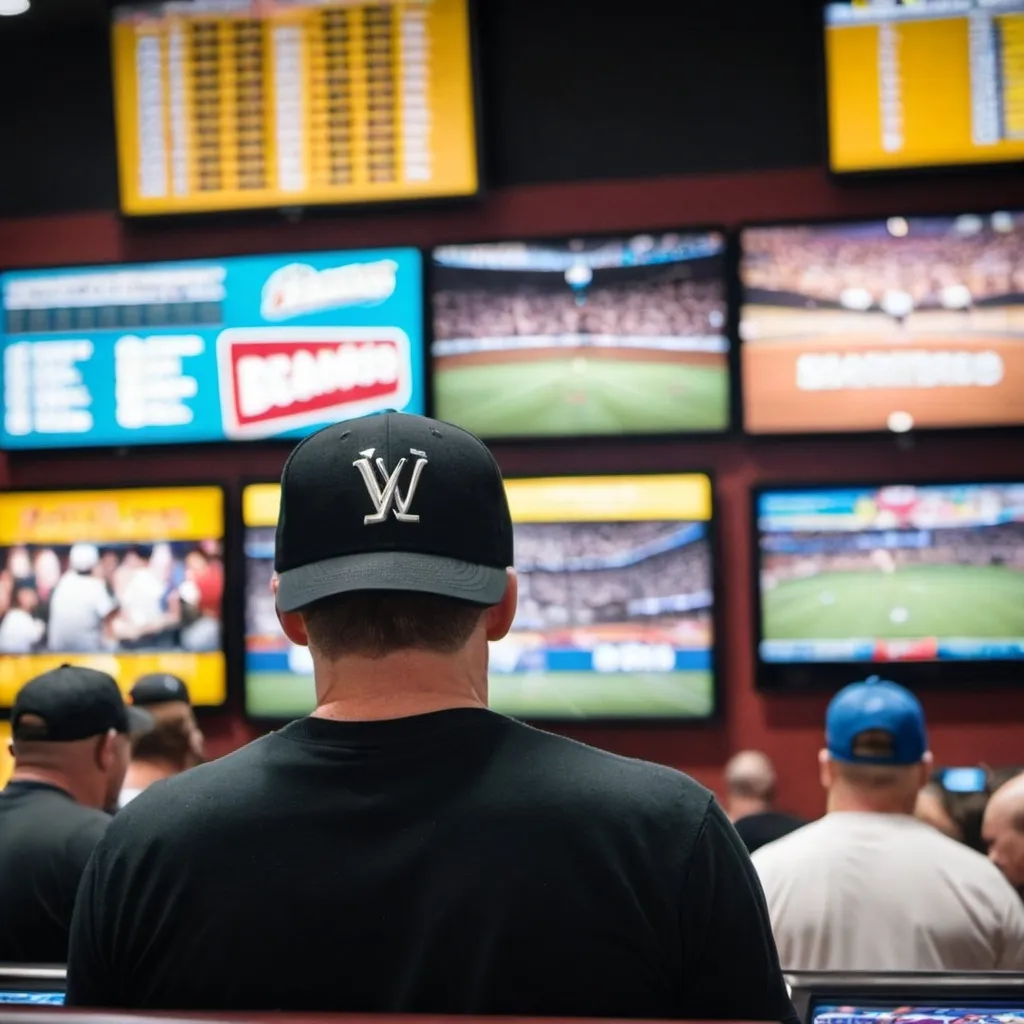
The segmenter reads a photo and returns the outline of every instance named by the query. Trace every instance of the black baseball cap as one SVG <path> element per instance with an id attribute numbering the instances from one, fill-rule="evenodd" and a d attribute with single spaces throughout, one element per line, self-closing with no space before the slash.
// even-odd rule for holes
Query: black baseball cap
<path id="1" fill-rule="evenodd" d="M 415 415 L 387 412 L 337 423 L 310 435 L 293 450 L 285 465 L 281 482 L 281 504 L 276 536 L 275 569 L 279 576 L 277 603 L 282 611 L 293 611 L 335 594 L 371 590 L 411 591 L 455 598 L 483 606 L 498 604 L 507 588 L 507 568 L 513 565 L 513 526 L 500 470 L 488 449 L 476 436 L 450 424 Z"/>
<path id="2" fill-rule="evenodd" d="M 11 718 L 13 739 L 69 742 L 101 735 L 112 729 L 125 734 L 146 732 L 153 727 L 154 721 L 149 712 L 126 705 L 115 680 L 106 673 L 86 667 L 64 664 L 29 681 L 19 692 L 15 700 Z"/>
<path id="3" fill-rule="evenodd" d="M 172 702 L 191 703 L 187 687 L 182 679 L 169 673 L 152 673 L 140 677 L 131 689 L 129 695 L 131 704 L 135 706 L 148 706 Z"/>

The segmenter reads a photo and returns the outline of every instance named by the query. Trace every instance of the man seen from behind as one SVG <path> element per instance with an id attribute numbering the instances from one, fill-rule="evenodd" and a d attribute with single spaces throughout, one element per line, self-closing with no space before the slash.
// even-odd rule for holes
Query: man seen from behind
<path id="1" fill-rule="evenodd" d="M 826 717 L 826 747 L 819 755 L 820 777 L 827 794 L 827 816 L 759 850 L 752 858 L 763 883 L 782 964 L 789 970 L 892 971 L 965 971 L 1024 970 L 1024 909 L 1003 877 L 984 856 L 913 817 L 918 794 L 932 769 L 923 710 L 916 697 L 900 685 L 874 678 L 845 687 L 831 700 Z"/>
<path id="2" fill-rule="evenodd" d="M 65 963 L 67 956 L 69 931 L 76 890 L 89 857 L 111 820 L 107 810 L 115 806 L 128 763 L 130 747 L 129 732 L 148 728 L 151 720 L 144 711 L 126 707 L 115 681 L 107 674 L 87 668 L 64 665 L 27 682 L 16 697 L 11 720 L 14 773 L 0 796 L 0 962 Z"/>
<path id="3" fill-rule="evenodd" d="M 761 893 L 746 852 L 709 792 L 679 772 L 610 755 L 530 728 L 488 710 L 488 643 L 506 636 L 516 610 L 512 523 L 499 469 L 483 443 L 457 427 L 413 415 L 383 414 L 332 425 L 301 442 L 284 468 L 275 558 L 277 611 L 288 639 L 312 650 L 317 711 L 226 757 L 154 786 L 118 814 L 87 871 L 76 907 L 67 997 L 74 1006 L 414 1013 L 796 1020 L 783 982 Z"/>

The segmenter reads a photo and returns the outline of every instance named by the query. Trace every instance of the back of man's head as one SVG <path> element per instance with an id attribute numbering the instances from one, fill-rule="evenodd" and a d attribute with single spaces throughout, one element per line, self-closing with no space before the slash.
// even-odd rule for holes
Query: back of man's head
<path id="1" fill-rule="evenodd" d="M 378 700 L 437 683 L 436 675 L 463 676 L 464 688 L 486 697 L 487 640 L 499 639 L 509 629 L 516 608 L 511 519 L 500 471 L 484 443 L 458 427 L 414 415 L 386 413 L 338 423 L 306 438 L 292 453 L 283 469 L 275 555 L 275 592 L 279 619 L 288 638 L 311 649 L 319 706 L 352 696 L 369 675 Z M 390 658 L 432 657 L 415 672 L 392 670 Z M 361 659 L 357 671 L 340 671 L 340 661 Z M 389 713 L 400 713 L 400 702 Z"/>
<path id="2" fill-rule="evenodd" d="M 758 809 L 769 810 L 774 798 L 776 775 L 772 762 L 762 751 L 740 751 L 727 762 L 724 772 L 727 800 L 731 817 L 734 804 L 738 812 L 735 817 L 754 812 Z"/>
<path id="3" fill-rule="evenodd" d="M 826 747 L 820 752 L 821 780 L 829 795 L 829 810 L 913 814 L 919 792 L 927 782 L 931 763 L 924 714 L 920 703 L 910 691 L 895 683 L 873 677 L 844 687 L 831 701 L 826 716 Z"/>
<path id="4" fill-rule="evenodd" d="M 1004 783 L 991 796 L 985 811 L 982 829 L 983 836 L 990 858 L 1016 888 L 1024 895 L 1024 774 L 1019 774 Z"/>
<path id="5" fill-rule="evenodd" d="M 127 707 L 112 676 L 87 668 L 65 665 L 34 678 L 20 690 L 11 712 L 12 746 L 15 762 L 14 779 L 45 781 L 62 788 L 80 803 L 100 809 L 114 807 L 126 773 L 130 752 L 129 734 L 151 728 L 152 718 L 142 710 Z"/>
<path id="6" fill-rule="evenodd" d="M 201 763 L 204 757 L 203 738 L 191 706 L 183 701 L 157 703 L 147 709 L 154 719 L 153 727 L 135 738 L 132 745 L 132 760 L 149 762 L 156 765 L 164 766 L 172 773 L 183 772 Z"/>

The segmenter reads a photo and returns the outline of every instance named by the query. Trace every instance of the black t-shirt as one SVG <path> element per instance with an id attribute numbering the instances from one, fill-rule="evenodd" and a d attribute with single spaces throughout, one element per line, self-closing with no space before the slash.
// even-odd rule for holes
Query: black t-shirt
<path id="1" fill-rule="evenodd" d="M 681 773 L 595 750 L 480 709 L 459 709 L 392 721 L 350 723 L 303 719 L 216 762 L 152 786 L 118 815 L 85 874 L 73 923 L 68 988 L 68 1004 L 108 1008 L 258 1010 L 796 1020 L 784 987 L 763 897 L 748 855 L 710 793 Z"/>
<path id="2" fill-rule="evenodd" d="M 77 889 L 88 860 L 111 820 L 106 813 L 80 805 L 61 789 L 47 784 L 28 782 L 11 782 L 0 794 L 0 962 L 25 963 L 64 963 L 67 958 L 70 925 Z"/>
<path id="3" fill-rule="evenodd" d="M 761 847 L 795 831 L 807 824 L 805 820 L 782 812 L 769 811 L 752 814 L 741 818 L 734 823 L 737 832 L 751 854 Z"/>

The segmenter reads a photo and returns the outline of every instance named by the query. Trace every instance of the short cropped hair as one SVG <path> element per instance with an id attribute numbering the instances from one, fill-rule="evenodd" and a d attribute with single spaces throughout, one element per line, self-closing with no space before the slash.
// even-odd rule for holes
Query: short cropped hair
<path id="1" fill-rule="evenodd" d="M 193 735 L 197 727 L 191 707 L 185 702 L 176 701 L 149 706 L 149 710 L 155 720 L 154 727 L 134 738 L 132 746 L 132 759 L 144 761 L 166 761 L 183 771 L 195 764 L 196 758 Z"/>
<path id="2" fill-rule="evenodd" d="M 380 658 L 398 651 L 412 649 L 451 655 L 464 647 L 479 623 L 486 608 L 456 599 L 421 593 L 381 590 L 348 593 L 323 599 L 301 610 L 311 648 L 328 660 L 336 660 L 346 655 Z"/>

